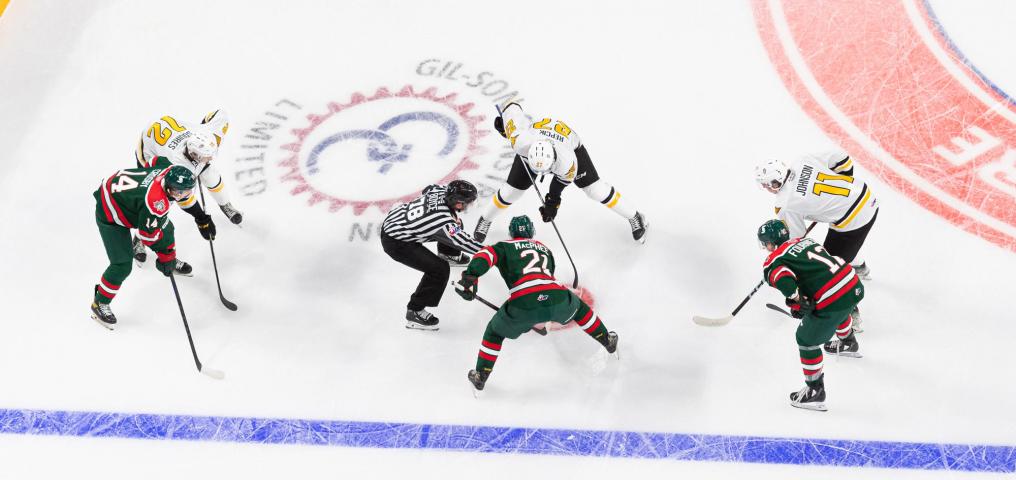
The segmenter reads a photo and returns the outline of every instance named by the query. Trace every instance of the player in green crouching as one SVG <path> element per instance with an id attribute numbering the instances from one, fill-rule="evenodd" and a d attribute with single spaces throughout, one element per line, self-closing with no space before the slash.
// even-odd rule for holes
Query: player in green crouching
<path id="1" fill-rule="evenodd" d="M 151 167 L 120 170 L 102 181 L 99 187 L 93 194 L 96 201 L 96 222 L 109 262 L 94 290 L 94 299 L 91 306 L 92 316 L 99 324 L 111 330 L 115 328 L 117 321 L 110 307 L 122 283 L 131 272 L 133 256 L 131 229 L 135 228 L 143 244 L 155 251 L 158 258 L 156 268 L 166 276 L 175 273 L 189 276 L 192 269 L 189 265 L 176 259 L 174 227 L 168 216 L 171 202 L 189 198 L 195 185 L 195 177 L 187 167 L 171 165 L 165 157 L 158 157 Z M 210 227 L 198 221 L 199 229 L 204 230 Z"/>
<path id="2" fill-rule="evenodd" d="M 807 386 L 790 394 L 791 406 L 826 412 L 823 365 L 823 351 L 849 357 L 860 357 L 858 344 L 851 327 L 852 322 L 851 313 L 864 295 L 864 287 L 851 265 L 830 254 L 820 245 L 810 238 L 789 239 L 789 231 L 781 220 L 769 220 L 758 229 L 757 236 L 760 243 L 770 253 L 764 264 L 765 281 L 784 295 L 794 317 L 802 320 L 795 333 Z M 836 339 L 829 341 L 835 333 Z"/>
<path id="3" fill-rule="evenodd" d="M 455 291 L 466 300 L 473 300 L 476 295 L 478 279 L 496 265 L 510 290 L 510 297 L 488 323 L 484 333 L 475 369 L 468 372 L 468 378 L 476 390 L 482 391 L 500 353 L 505 338 L 515 339 L 539 323 L 554 322 L 561 324 L 574 320 L 580 328 L 597 341 L 611 354 L 617 351 L 618 335 L 608 330 L 591 308 L 554 278 L 555 264 L 553 255 L 547 247 L 532 238 L 534 230 L 530 218 L 524 215 L 511 218 L 509 230 L 512 239 L 487 246 L 475 254 L 459 281 Z"/>

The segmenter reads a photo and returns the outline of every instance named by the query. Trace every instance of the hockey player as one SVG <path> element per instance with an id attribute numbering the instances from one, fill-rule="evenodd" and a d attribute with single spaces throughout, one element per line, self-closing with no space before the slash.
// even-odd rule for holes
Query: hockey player
<path id="1" fill-rule="evenodd" d="M 852 264 L 862 279 L 868 280 L 870 271 L 858 254 L 877 216 L 879 207 L 877 199 L 865 182 L 854 177 L 852 159 L 843 151 L 835 150 L 805 156 L 788 165 L 779 160 L 769 160 L 756 168 L 756 179 L 762 188 L 777 195 L 776 209 L 777 217 L 785 222 L 792 238 L 803 236 L 808 222 L 812 221 L 831 224 L 823 244 L 828 252 Z"/>
<path id="2" fill-rule="evenodd" d="M 164 157 L 152 158 L 153 167 L 121 170 L 104 180 L 93 194 L 96 201 L 96 223 L 110 263 L 93 291 L 94 299 L 91 306 L 92 316 L 99 324 L 111 330 L 115 328 L 117 320 L 110 307 L 121 285 L 131 272 L 132 247 L 130 230 L 135 227 L 143 244 L 155 251 L 158 258 L 156 264 L 157 269 L 167 276 L 174 273 L 188 275 L 192 269 L 189 265 L 176 259 L 174 228 L 167 215 L 173 201 L 178 202 L 190 197 L 195 184 L 195 177 L 190 169 L 172 164 Z"/>
<path id="3" fill-rule="evenodd" d="M 851 265 L 832 255 L 810 238 L 791 238 L 786 225 L 782 220 L 769 220 L 758 229 L 757 236 L 761 246 L 770 252 L 764 263 L 764 278 L 767 283 L 782 293 L 795 318 L 802 319 L 795 333 L 807 386 L 790 394 L 791 405 L 798 408 L 826 411 L 823 367 L 823 352 L 851 357 L 860 357 L 858 342 L 851 327 L 852 321 L 851 312 L 864 296 L 864 287 Z M 835 334 L 836 340 L 829 341 Z"/>
<path id="4" fill-rule="evenodd" d="M 228 117 L 224 111 L 217 110 L 207 114 L 201 122 L 182 122 L 171 116 L 164 116 L 152 123 L 142 134 L 135 151 L 137 165 L 142 168 L 149 167 L 155 157 L 167 157 L 174 164 L 187 167 L 200 177 L 201 183 L 211 194 L 220 209 L 233 224 L 240 224 L 243 218 L 242 213 L 231 204 L 221 175 L 212 163 L 216 156 L 220 145 L 228 130 Z M 194 196 L 180 201 L 180 206 L 197 220 L 209 224 L 214 237 L 214 225 L 210 217 L 202 210 Z M 140 263 L 145 260 L 145 250 L 135 238 L 134 247 L 135 257 Z"/>
<path id="5" fill-rule="evenodd" d="M 432 185 L 425 188 L 421 196 L 412 201 L 395 205 L 383 221 L 380 236 L 383 249 L 391 258 L 424 274 L 414 293 L 410 297 L 406 314 L 406 329 L 438 330 L 439 319 L 424 308 L 438 306 L 449 280 L 450 267 L 448 262 L 425 247 L 424 243 L 436 241 L 454 251 L 464 252 L 471 256 L 483 246 L 462 229 L 458 214 L 477 199 L 477 191 L 474 185 L 464 180 L 454 180 L 446 186 Z"/>
<path id="6" fill-rule="evenodd" d="M 512 218 L 509 225 L 510 240 L 485 247 L 475 255 L 457 283 L 456 292 L 466 300 L 474 300 L 478 286 L 478 279 L 496 265 L 509 290 L 510 296 L 487 324 L 482 340 L 475 369 L 469 371 L 467 377 L 477 391 L 482 390 L 498 358 L 505 338 L 515 339 L 539 323 L 552 322 L 564 324 L 572 320 L 611 354 L 617 351 L 618 335 L 608 329 L 591 307 L 554 279 L 555 263 L 553 254 L 545 245 L 533 239 L 534 227 L 527 215 Z"/>
<path id="7" fill-rule="evenodd" d="M 549 174 L 553 179 L 540 210 L 543 222 L 551 222 L 556 216 L 561 204 L 561 194 L 566 187 L 574 182 L 589 198 L 601 203 L 614 212 L 628 220 L 634 240 L 644 244 L 648 226 L 643 215 L 635 210 L 611 185 L 600 179 L 587 151 L 576 132 L 560 120 L 549 118 L 543 118 L 536 121 L 524 112 L 519 104 L 513 102 L 508 104 L 494 122 L 495 130 L 510 142 L 516 155 L 506 181 L 493 196 L 491 203 L 482 214 L 474 231 L 474 238 L 484 242 L 492 222 L 499 213 L 517 201 L 530 186 L 537 176 Z"/>

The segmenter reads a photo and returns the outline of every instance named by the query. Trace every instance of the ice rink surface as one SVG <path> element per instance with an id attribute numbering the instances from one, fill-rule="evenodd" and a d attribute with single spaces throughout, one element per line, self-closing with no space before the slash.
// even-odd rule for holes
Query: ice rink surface
<path id="1" fill-rule="evenodd" d="M 1016 390 L 1009 344 L 1015 335 L 1016 208 L 1016 63 L 1012 62 L 1016 5 L 1003 0 L 954 1 L 554 2 L 165 2 L 13 0 L 0 18 L 0 260 L 7 327 L 0 340 L 0 478 L 340 477 L 349 474 L 419 477 L 784 478 L 808 475 L 848 478 L 987 478 L 1016 472 Z M 646 246 L 633 243 L 625 221 L 569 186 L 557 224 L 606 325 L 620 334 L 621 360 L 611 360 L 577 328 L 507 342 L 482 399 L 474 399 L 467 381 L 490 310 L 446 291 L 438 333 L 405 330 L 404 305 L 420 276 L 382 253 L 376 231 L 387 207 L 432 183 L 460 177 L 477 183 L 484 206 L 511 166 L 503 140 L 491 129 L 495 103 L 513 96 L 533 115 L 561 117 L 581 136 L 600 174 L 646 215 L 652 227 Z M 779 294 L 766 288 L 726 327 L 707 329 L 691 323 L 692 315 L 724 316 L 759 282 L 764 254 L 755 241 L 755 228 L 772 215 L 773 197 L 755 186 L 752 170 L 762 158 L 786 158 L 833 145 L 848 149 L 882 205 L 862 254 L 873 271 L 863 303 L 862 359 L 825 358 L 829 413 L 793 409 L 786 397 L 802 383 L 792 321 L 763 307 Z M 110 333 L 88 318 L 92 289 L 107 263 L 94 222 L 94 191 L 100 179 L 134 164 L 133 149 L 141 130 L 163 114 L 196 121 L 217 108 L 229 112 L 230 128 L 216 162 L 246 220 L 238 229 L 212 208 L 219 233 L 214 245 L 225 293 L 240 309 L 227 312 L 217 298 L 210 254 L 188 215 L 174 209 L 179 257 L 193 264 L 196 275 L 178 281 L 198 353 L 206 365 L 227 372 L 221 382 L 196 373 L 169 282 L 150 263 L 134 270 L 112 305 L 121 325 Z M 356 130 L 377 132 L 388 118 L 426 111 L 445 122 L 415 121 L 382 131 L 410 153 L 384 170 L 365 140 L 311 152 L 331 135 Z M 536 237 L 555 251 L 562 283 L 574 276 L 552 228 L 538 221 Z M 507 298 L 501 279 L 489 274 L 480 281 L 480 294 L 492 300 Z M 536 193 L 528 193 L 510 211 L 538 217 Z M 507 214 L 492 228 L 491 240 L 506 236 Z M 471 231 L 481 208 L 465 215 Z"/>

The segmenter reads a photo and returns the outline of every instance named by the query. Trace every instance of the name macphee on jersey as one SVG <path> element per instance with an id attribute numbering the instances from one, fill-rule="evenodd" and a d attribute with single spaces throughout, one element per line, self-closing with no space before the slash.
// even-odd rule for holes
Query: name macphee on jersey
<path id="1" fill-rule="evenodd" d="M 544 253 L 549 254 L 549 249 L 541 243 L 526 241 L 521 242 L 513 243 L 515 250 L 535 249 Z"/>

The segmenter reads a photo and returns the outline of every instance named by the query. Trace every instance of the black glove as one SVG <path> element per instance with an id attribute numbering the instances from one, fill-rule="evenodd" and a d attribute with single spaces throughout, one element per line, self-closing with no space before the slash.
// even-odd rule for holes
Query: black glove
<path id="1" fill-rule="evenodd" d="M 501 116 L 494 117 L 494 128 L 502 137 L 507 138 L 504 127 L 503 120 Z"/>
<path id="2" fill-rule="evenodd" d="M 166 276 L 169 277 L 173 272 L 175 268 L 176 262 L 176 258 L 169 258 L 168 260 L 164 261 L 160 259 L 156 263 L 156 268 Z"/>
<path id="3" fill-rule="evenodd" d="M 214 240 L 216 233 L 216 228 L 211 216 L 203 212 L 199 215 L 195 216 L 195 221 L 202 237 L 206 240 Z"/>
<path id="4" fill-rule="evenodd" d="M 545 195 L 545 205 L 538 208 L 544 223 L 554 221 L 561 203 L 561 196 L 554 196 L 551 192 Z"/>
<path id="5" fill-rule="evenodd" d="M 463 272 L 461 279 L 456 283 L 460 286 L 456 288 L 456 293 L 460 295 L 464 299 L 468 301 L 474 300 L 476 296 L 478 277 L 464 273 Z"/>
<path id="6" fill-rule="evenodd" d="M 803 319 L 808 314 L 815 310 L 815 302 L 811 299 L 805 296 L 800 296 L 798 299 L 786 298 L 786 304 L 790 309 L 791 316 L 796 319 Z"/>

